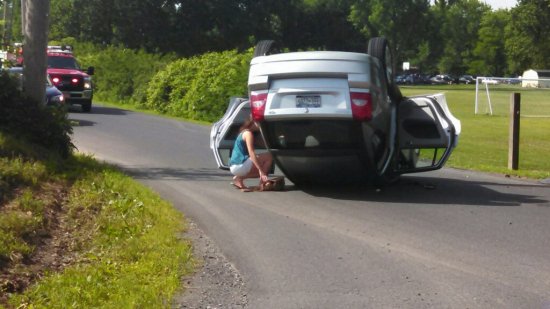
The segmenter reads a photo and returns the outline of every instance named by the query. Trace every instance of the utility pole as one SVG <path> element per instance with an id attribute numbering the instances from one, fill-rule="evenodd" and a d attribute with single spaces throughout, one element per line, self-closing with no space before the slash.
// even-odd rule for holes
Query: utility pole
<path id="1" fill-rule="evenodd" d="M 22 20 L 24 20 L 23 29 L 24 39 L 23 54 L 24 64 L 23 77 L 23 89 L 26 95 L 38 102 L 44 102 L 45 98 L 46 69 L 47 63 L 46 53 L 49 23 L 48 21 L 49 17 L 50 0 L 22 0 Z"/>

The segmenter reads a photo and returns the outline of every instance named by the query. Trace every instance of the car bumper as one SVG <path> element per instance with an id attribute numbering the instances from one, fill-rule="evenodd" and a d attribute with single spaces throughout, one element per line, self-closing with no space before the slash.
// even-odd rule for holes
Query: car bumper
<path id="1" fill-rule="evenodd" d="M 82 91 L 63 91 L 64 96 L 67 103 L 74 104 L 79 104 L 83 102 L 84 101 L 88 101 L 92 100 L 93 96 L 93 90 L 86 90 Z"/>

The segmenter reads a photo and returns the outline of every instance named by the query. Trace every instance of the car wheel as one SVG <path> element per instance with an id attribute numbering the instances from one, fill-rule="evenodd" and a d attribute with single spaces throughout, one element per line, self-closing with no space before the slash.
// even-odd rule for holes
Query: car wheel
<path id="1" fill-rule="evenodd" d="M 92 102 L 93 101 L 89 100 L 82 103 L 81 107 L 82 105 L 82 111 L 85 112 L 90 112 L 91 110 Z"/>
<path id="2" fill-rule="evenodd" d="M 388 93 L 388 94 L 393 101 L 397 102 L 401 101 L 403 97 L 398 87 L 395 82 L 395 73 L 393 67 L 393 58 L 389 44 L 386 38 L 382 37 L 376 37 L 369 40 L 367 52 L 370 55 L 378 59 L 381 63 L 383 72 L 385 72 L 385 77 Z"/>
<path id="3" fill-rule="evenodd" d="M 256 44 L 254 52 L 253 57 L 264 56 L 277 53 L 278 51 L 276 44 L 274 40 L 261 40 Z"/>

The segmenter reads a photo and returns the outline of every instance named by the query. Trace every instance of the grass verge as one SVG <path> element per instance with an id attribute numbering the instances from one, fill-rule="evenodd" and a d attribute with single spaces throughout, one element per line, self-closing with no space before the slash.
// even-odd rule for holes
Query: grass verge
<path id="1" fill-rule="evenodd" d="M 184 217 L 155 193 L 110 166 L 98 163 L 89 157 L 79 156 L 62 159 L 48 155 L 47 151 L 0 133 L 0 307 L 11 308 L 46 308 L 89 307 L 124 308 L 132 307 L 165 308 L 171 307 L 171 299 L 180 286 L 180 278 L 191 271 L 193 267 L 190 244 L 181 238 L 181 233 L 185 227 Z"/>

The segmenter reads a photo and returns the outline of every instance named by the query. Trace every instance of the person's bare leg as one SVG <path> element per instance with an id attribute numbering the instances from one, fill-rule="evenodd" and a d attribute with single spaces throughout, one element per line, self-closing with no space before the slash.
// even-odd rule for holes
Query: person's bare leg
<path id="1" fill-rule="evenodd" d="M 272 164 L 273 160 L 272 155 L 269 153 L 263 153 L 258 156 L 258 158 L 259 160 L 263 170 L 269 170 Z"/>
<path id="2" fill-rule="evenodd" d="M 246 186 L 244 184 L 244 178 L 243 178 L 239 176 L 234 176 L 233 179 L 233 183 L 237 188 L 242 189 L 246 188 Z"/>
<path id="3" fill-rule="evenodd" d="M 272 163 L 272 157 L 270 153 L 263 153 L 258 155 L 257 156 L 258 160 L 262 170 L 268 170 L 270 167 Z M 248 174 L 242 177 L 242 179 L 253 178 L 259 178 L 260 174 L 258 169 L 254 164 Z M 261 180 L 260 182 L 260 186 L 262 184 Z"/>
<path id="4" fill-rule="evenodd" d="M 267 171 L 268 171 L 268 173 L 272 163 L 272 157 L 270 153 L 262 153 L 257 156 L 262 170 Z M 260 186 L 263 184 L 261 180 L 260 181 Z M 258 172 L 258 176 L 259 178 L 259 174 Z"/>

